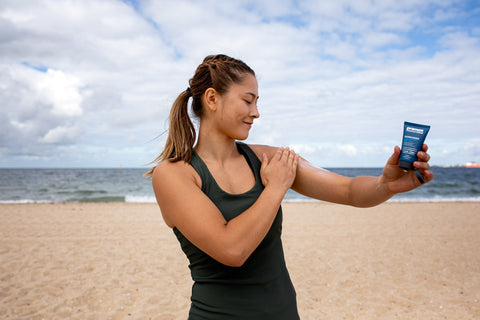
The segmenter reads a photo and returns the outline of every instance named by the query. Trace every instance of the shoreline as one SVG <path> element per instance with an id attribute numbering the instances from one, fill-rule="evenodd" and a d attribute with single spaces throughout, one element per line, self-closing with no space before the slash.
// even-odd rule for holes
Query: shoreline
<path id="1" fill-rule="evenodd" d="M 41 201 L 25 200 L 11 201 L 8 200 L 4 201 L 0 201 L 0 206 L 7 205 L 37 205 L 56 204 L 60 205 L 67 204 L 76 204 L 80 205 L 87 204 L 128 204 L 151 205 L 157 205 L 156 201 L 76 201 L 61 201 L 57 202 L 53 201 Z M 429 198 L 411 199 L 406 198 L 398 199 L 390 199 L 380 205 L 386 204 L 417 203 L 421 204 L 424 203 L 480 203 L 480 197 L 478 198 L 458 198 L 450 199 L 446 198 L 440 199 L 427 199 Z M 297 204 L 307 203 L 331 205 L 340 205 L 338 204 L 312 199 L 284 199 L 281 205 L 290 203 Z"/>
<path id="2" fill-rule="evenodd" d="M 323 202 L 283 202 L 283 243 L 287 265 L 296 290 L 299 313 L 302 320 L 333 319 L 480 319 L 480 306 L 480 202 L 388 202 L 372 208 L 355 208 Z M 187 261 L 172 231 L 163 222 L 158 206 L 153 203 L 84 203 L 0 204 L 0 319 L 187 319 L 191 282 Z"/>

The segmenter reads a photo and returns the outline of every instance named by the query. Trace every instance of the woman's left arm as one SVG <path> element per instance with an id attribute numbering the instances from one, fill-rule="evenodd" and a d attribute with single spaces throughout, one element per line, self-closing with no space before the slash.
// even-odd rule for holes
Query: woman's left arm
<path id="1" fill-rule="evenodd" d="M 320 200 L 349 205 L 357 207 L 369 207 L 377 205 L 387 200 L 397 193 L 406 192 L 415 189 L 421 185 L 413 170 L 405 171 L 398 166 L 400 152 L 400 148 L 396 146 L 392 155 L 383 169 L 382 175 L 377 177 L 369 176 L 364 176 L 352 178 L 342 176 L 326 170 L 314 167 L 304 159 L 300 159 L 297 169 L 296 179 L 292 187 L 292 189 L 306 196 Z M 418 160 L 414 164 L 414 168 L 419 170 L 426 183 L 433 179 L 433 173 L 429 170 L 429 166 L 428 162 L 430 158 L 427 145 L 423 145 L 422 150 L 417 153 Z"/>

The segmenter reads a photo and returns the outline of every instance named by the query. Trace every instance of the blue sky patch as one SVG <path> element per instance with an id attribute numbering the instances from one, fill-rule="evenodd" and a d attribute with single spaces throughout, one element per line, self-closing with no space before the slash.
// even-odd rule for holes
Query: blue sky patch
<path id="1" fill-rule="evenodd" d="M 25 61 L 21 64 L 27 67 L 43 73 L 46 73 L 48 71 L 49 67 L 45 66 L 42 64 L 35 64 L 28 62 Z"/>

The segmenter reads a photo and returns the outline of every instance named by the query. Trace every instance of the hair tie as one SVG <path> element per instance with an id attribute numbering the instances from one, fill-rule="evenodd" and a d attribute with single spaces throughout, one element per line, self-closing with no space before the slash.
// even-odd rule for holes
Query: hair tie
<path id="1" fill-rule="evenodd" d="M 193 96 L 192 95 L 190 87 L 187 87 L 186 92 L 189 96 Z"/>

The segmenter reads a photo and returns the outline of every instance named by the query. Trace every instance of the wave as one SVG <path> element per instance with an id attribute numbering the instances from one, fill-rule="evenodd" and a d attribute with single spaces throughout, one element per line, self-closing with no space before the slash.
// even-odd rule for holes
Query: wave
<path id="1" fill-rule="evenodd" d="M 447 198 L 437 197 L 421 198 L 407 197 L 402 198 L 393 198 L 386 201 L 387 202 L 392 203 L 415 202 L 430 202 L 434 203 L 439 202 L 480 202 L 480 197 L 451 197 Z M 328 202 L 307 198 L 291 198 L 289 199 L 284 199 L 283 202 L 290 203 L 316 202 L 324 203 L 328 203 Z"/>
<path id="2" fill-rule="evenodd" d="M 156 201 L 155 197 L 149 196 L 140 196 L 128 195 L 126 196 L 125 197 L 125 202 L 130 203 L 156 203 Z"/>
<path id="3" fill-rule="evenodd" d="M 53 203 L 75 203 L 108 202 L 125 202 L 125 197 L 121 196 L 107 196 L 105 197 L 73 198 L 65 199 L 59 200 L 61 199 L 46 200 L 48 199 L 38 199 L 36 200 L 30 199 L 0 200 L 0 204 L 30 204 Z"/>
<path id="4" fill-rule="evenodd" d="M 480 202 L 480 197 L 444 197 L 436 196 L 434 197 L 421 197 L 417 198 L 415 197 L 411 197 L 395 198 L 387 200 L 387 202 Z"/>
<path id="5" fill-rule="evenodd" d="M 51 200 L 43 199 L 24 199 L 0 200 L 0 204 L 19 204 L 52 203 L 76 203 L 114 202 L 137 203 L 156 203 L 156 200 L 154 196 L 127 195 L 125 196 L 114 196 L 92 197 L 82 197 L 76 198 Z M 398 197 L 387 200 L 387 202 L 395 203 L 408 202 L 480 202 L 480 196 L 470 197 L 443 197 L 439 196 L 429 197 L 413 197 Z M 314 202 L 324 202 L 306 197 L 286 197 L 282 202 L 291 203 Z"/>
<path id="6" fill-rule="evenodd" d="M 43 200 L 22 199 L 21 199 L 17 200 L 0 200 L 0 204 L 22 204 L 39 203 L 53 203 L 53 201 Z"/>

